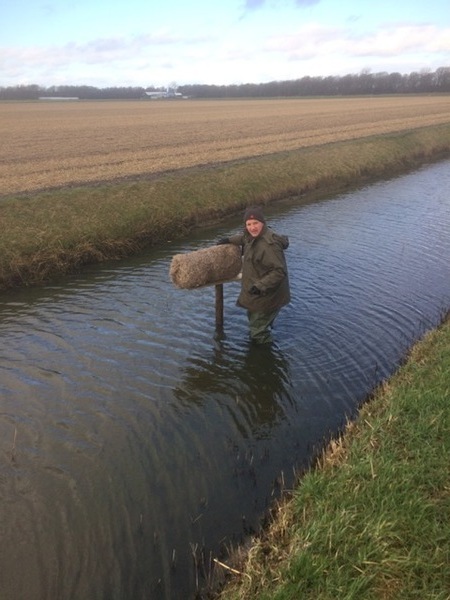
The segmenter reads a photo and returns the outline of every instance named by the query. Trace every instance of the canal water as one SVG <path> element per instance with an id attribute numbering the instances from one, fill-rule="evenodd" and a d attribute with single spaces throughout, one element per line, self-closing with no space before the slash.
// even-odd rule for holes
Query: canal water
<path id="1" fill-rule="evenodd" d="M 0 428 L 1 450 L 0 487 L 0 564 L 2 600 L 81 599 L 97 600 L 189 599 L 208 581 L 210 564 L 254 531 L 281 489 L 292 485 L 295 473 L 306 468 L 325 440 L 339 431 L 374 387 L 394 371 L 411 345 L 429 329 L 437 326 L 450 306 L 450 162 L 443 162 L 391 180 L 318 201 L 285 201 L 266 212 L 272 227 L 291 238 L 287 256 L 293 299 L 276 320 L 273 347 L 253 347 L 248 344 L 246 314 L 235 305 L 239 283 L 225 284 L 225 332 L 215 333 L 214 288 L 187 291 L 174 288 L 168 275 L 172 255 L 213 245 L 216 239 L 241 229 L 241 217 L 153 250 L 134 260 L 94 268 L 61 284 L 3 294 L 0 298 Z"/>

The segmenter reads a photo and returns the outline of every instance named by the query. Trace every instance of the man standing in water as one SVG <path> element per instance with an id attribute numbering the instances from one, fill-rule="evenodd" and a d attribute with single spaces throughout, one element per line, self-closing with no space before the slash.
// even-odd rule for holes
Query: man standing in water
<path id="1" fill-rule="evenodd" d="M 282 306 L 290 303 L 290 291 L 288 274 L 284 251 L 289 245 L 288 237 L 274 232 L 266 224 L 265 218 L 260 208 L 255 207 L 246 209 L 244 216 L 244 231 L 240 234 L 219 240 L 218 244 L 229 243 L 242 246 L 243 250 L 242 282 L 240 294 L 237 301 L 237 305 L 247 310 L 251 341 L 260 344 L 272 342 L 270 330 Z"/>

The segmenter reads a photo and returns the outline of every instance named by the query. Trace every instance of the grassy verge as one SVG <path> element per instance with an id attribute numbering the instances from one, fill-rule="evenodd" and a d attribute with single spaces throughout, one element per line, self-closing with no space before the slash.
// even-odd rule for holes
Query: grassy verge
<path id="1" fill-rule="evenodd" d="M 344 435 L 325 451 L 318 466 L 301 480 L 291 499 L 280 507 L 271 527 L 251 548 L 242 567 L 244 574 L 223 590 L 219 597 L 228 600 L 298 600 L 372 599 L 413 600 L 448 600 L 450 596 L 450 369 L 450 321 L 447 317 L 446 322 L 416 345 L 406 363 L 361 409 L 358 419 L 350 425 Z"/>
<path id="2" fill-rule="evenodd" d="M 235 212 L 252 203 L 265 204 L 275 200 L 319 189 L 325 191 L 344 185 L 352 185 L 366 178 L 376 178 L 404 171 L 425 162 L 450 153 L 450 123 L 405 132 L 324 145 L 219 165 L 213 168 L 182 171 L 152 179 L 75 188 L 66 188 L 24 196 L 4 198 L 0 200 L 0 221 L 2 225 L 0 244 L 0 289 L 21 285 L 37 284 L 71 272 L 82 265 L 127 256 L 140 251 L 146 246 L 182 235 L 190 228 Z"/>

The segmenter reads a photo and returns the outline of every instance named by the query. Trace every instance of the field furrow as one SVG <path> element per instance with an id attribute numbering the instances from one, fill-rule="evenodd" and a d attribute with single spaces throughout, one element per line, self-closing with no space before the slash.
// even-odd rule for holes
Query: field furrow
<path id="1" fill-rule="evenodd" d="M 57 187 L 151 175 L 201 165 L 208 165 L 335 142 L 450 122 L 450 98 L 445 96 L 405 96 L 401 97 L 317 99 L 200 101 L 196 100 L 116 102 L 14 103 L 0 104 L 0 194 L 5 195 Z"/>

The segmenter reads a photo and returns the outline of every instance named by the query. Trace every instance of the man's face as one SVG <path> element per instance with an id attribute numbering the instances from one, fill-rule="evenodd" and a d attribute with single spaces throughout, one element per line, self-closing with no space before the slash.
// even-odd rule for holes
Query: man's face
<path id="1" fill-rule="evenodd" d="M 248 219 L 245 224 L 247 230 L 251 236 L 256 238 L 261 232 L 265 224 L 255 219 Z"/>

